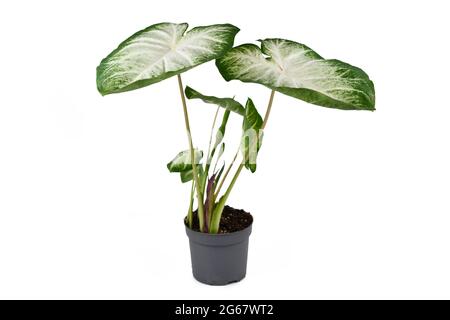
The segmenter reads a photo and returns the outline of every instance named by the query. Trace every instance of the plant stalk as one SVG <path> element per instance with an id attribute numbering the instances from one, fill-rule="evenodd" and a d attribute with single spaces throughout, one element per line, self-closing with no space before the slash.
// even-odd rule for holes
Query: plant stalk
<path id="1" fill-rule="evenodd" d="M 198 215 L 200 231 L 203 232 L 204 226 L 204 218 L 203 195 L 200 189 L 199 178 L 198 176 L 197 165 L 195 162 L 195 157 L 190 126 L 188 113 L 186 101 L 183 89 L 183 86 L 181 76 L 178 74 L 177 76 L 179 89 L 181 97 L 183 109 L 185 124 L 186 129 L 188 138 L 190 153 L 193 172 L 193 176 L 195 183 L 195 187 L 197 192 L 198 208 Z"/>
<path id="2" fill-rule="evenodd" d="M 272 106 L 275 92 L 275 90 L 272 90 L 270 96 L 264 119 L 261 129 L 264 129 L 268 121 L 269 116 L 271 111 Z"/>
<path id="3" fill-rule="evenodd" d="M 217 204 L 214 210 L 211 221 L 210 228 L 210 233 L 216 234 L 219 230 L 220 226 L 220 222 L 224 207 L 234 185 L 237 180 L 238 177 L 244 166 L 244 164 L 240 164 L 230 184 L 225 193 L 221 198 Z"/>
<path id="4" fill-rule="evenodd" d="M 208 160 L 207 164 L 209 164 L 210 158 L 210 156 L 212 144 L 213 135 L 216 122 L 220 107 L 218 106 L 217 108 L 214 116 L 212 125 L 210 135 L 208 150 L 207 154 Z"/>
<path id="5" fill-rule="evenodd" d="M 214 198 L 215 199 L 217 198 L 226 179 L 234 164 L 236 160 L 240 150 L 240 147 L 239 147 L 232 161 L 225 172 L 222 178 L 218 187 L 215 195 Z"/>
<path id="6" fill-rule="evenodd" d="M 205 173 L 202 182 L 203 190 L 201 191 L 203 195 L 205 193 L 206 183 L 206 182 L 208 178 L 209 171 L 211 164 L 212 158 L 211 151 L 213 135 L 216 122 L 220 107 L 218 106 L 213 119 L 213 124 L 212 124 L 210 136 L 208 149 L 207 156 L 207 160 L 205 166 Z"/>
<path id="7" fill-rule="evenodd" d="M 194 200 L 195 184 L 194 179 L 192 182 L 190 197 L 189 202 L 189 206 L 187 218 L 188 218 L 188 225 L 191 230 L 193 226 L 193 204 Z"/>

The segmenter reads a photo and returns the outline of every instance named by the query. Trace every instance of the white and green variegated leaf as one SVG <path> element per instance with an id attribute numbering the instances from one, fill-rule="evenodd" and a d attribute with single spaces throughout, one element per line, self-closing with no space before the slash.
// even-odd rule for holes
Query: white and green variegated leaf
<path id="1" fill-rule="evenodd" d="M 188 99 L 199 99 L 206 103 L 213 104 L 217 105 L 228 110 L 239 114 L 243 116 L 245 114 L 245 110 L 243 106 L 237 101 L 232 98 L 220 98 L 213 96 L 208 96 L 204 95 L 188 86 L 186 86 L 185 90 L 185 94 Z"/>
<path id="2" fill-rule="evenodd" d="M 240 29 L 230 24 L 224 24 L 196 27 L 186 32 L 189 24 L 185 23 L 178 24 L 172 23 L 158 23 L 136 33 L 123 42 L 101 62 L 97 69 L 97 86 L 100 93 L 104 95 L 137 89 L 163 80 L 186 71 L 196 66 L 221 56 L 232 47 L 235 36 Z"/>
<path id="3" fill-rule="evenodd" d="M 253 44 L 246 44 L 235 47 L 220 58 L 216 60 L 216 64 L 223 77 L 228 81 L 236 79 L 246 82 L 258 83 L 285 94 L 320 106 L 348 110 L 375 110 L 375 93 L 373 83 L 363 70 L 338 60 L 328 60 L 323 58 L 307 46 L 293 41 L 280 39 L 267 39 L 261 40 L 261 48 Z"/>
<path id="4" fill-rule="evenodd" d="M 245 167 L 252 172 L 256 172 L 256 159 L 257 155 L 262 143 L 263 132 L 262 128 L 263 122 L 262 118 L 259 114 L 250 97 L 247 101 L 245 108 L 246 112 L 244 117 L 242 129 L 243 129 L 243 134 L 241 140 L 241 150 L 245 163 Z"/>
<path id="5" fill-rule="evenodd" d="M 170 161 L 167 165 L 168 170 L 171 172 L 183 172 L 187 171 L 192 170 L 191 154 L 190 150 L 186 150 L 177 154 L 172 161 Z M 195 164 L 197 164 L 198 165 L 203 156 L 203 152 L 199 150 L 195 149 L 194 152 L 194 158 Z"/>

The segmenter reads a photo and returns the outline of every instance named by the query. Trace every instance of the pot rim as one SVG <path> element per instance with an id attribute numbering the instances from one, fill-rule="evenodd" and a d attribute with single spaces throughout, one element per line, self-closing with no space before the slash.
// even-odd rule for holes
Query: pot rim
<path id="1" fill-rule="evenodd" d="M 245 228 L 241 230 L 232 232 L 230 233 L 215 233 L 217 234 L 203 232 L 197 231 L 190 228 L 186 225 L 185 221 L 184 219 L 183 223 L 186 229 L 186 231 L 191 233 L 201 235 L 199 236 L 212 237 L 223 237 L 239 235 L 241 233 L 245 233 L 250 227 L 251 229 L 254 221 L 253 215 L 252 217 L 252 221 L 250 225 Z"/>
<path id="2" fill-rule="evenodd" d="M 191 229 L 185 225 L 185 231 L 191 243 L 197 243 L 198 245 L 215 247 L 219 247 L 232 246 L 248 240 L 249 237 L 252 232 L 253 223 L 244 229 L 239 231 L 229 233 L 217 234 L 213 234 L 196 231 Z"/>

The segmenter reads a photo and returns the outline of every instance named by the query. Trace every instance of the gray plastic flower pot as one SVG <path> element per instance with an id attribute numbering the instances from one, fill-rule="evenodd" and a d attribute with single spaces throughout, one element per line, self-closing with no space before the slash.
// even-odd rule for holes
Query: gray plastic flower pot
<path id="1" fill-rule="evenodd" d="M 249 236 L 252 230 L 252 225 L 243 230 L 227 234 L 211 234 L 194 231 L 186 227 L 186 232 L 189 239 L 193 274 L 194 278 L 200 282 L 211 285 L 225 285 L 242 280 L 246 276 Z"/>

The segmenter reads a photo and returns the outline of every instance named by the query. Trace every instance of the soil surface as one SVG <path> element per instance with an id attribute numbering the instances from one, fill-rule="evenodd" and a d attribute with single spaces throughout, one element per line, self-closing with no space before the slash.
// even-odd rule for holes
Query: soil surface
<path id="1" fill-rule="evenodd" d="M 251 214 L 241 209 L 236 209 L 226 205 L 223 211 L 220 224 L 219 231 L 220 234 L 229 233 L 240 231 L 246 228 L 252 224 L 253 218 Z M 194 211 L 194 215 L 193 228 L 191 228 L 195 231 L 200 231 L 199 228 L 198 216 L 197 211 Z"/>

